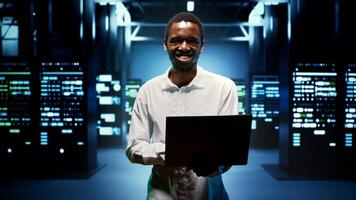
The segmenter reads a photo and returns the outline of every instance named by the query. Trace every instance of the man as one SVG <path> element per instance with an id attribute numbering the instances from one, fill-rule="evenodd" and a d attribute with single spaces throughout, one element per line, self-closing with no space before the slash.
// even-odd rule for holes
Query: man
<path id="1" fill-rule="evenodd" d="M 163 48 L 167 51 L 172 64 L 165 73 L 146 82 L 140 89 L 137 95 L 132 114 L 131 125 L 126 153 L 131 162 L 147 165 L 154 165 L 148 185 L 148 192 L 147 199 L 161 199 L 165 200 L 178 199 L 220 199 L 229 199 L 220 176 L 230 167 L 218 166 L 212 166 L 193 170 L 187 167 L 176 168 L 172 169 L 164 166 L 165 141 L 165 125 L 166 116 L 191 115 L 233 115 L 238 113 L 237 106 L 237 96 L 234 82 L 227 78 L 207 71 L 197 65 L 198 58 L 204 47 L 204 30 L 201 22 L 194 14 L 183 12 L 176 15 L 170 19 L 167 25 Z"/>

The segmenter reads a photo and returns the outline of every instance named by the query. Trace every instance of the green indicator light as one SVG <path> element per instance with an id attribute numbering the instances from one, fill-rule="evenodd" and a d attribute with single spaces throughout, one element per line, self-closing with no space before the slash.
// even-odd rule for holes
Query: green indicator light
<path id="1" fill-rule="evenodd" d="M 19 134 L 20 133 L 20 129 L 10 129 L 9 132 L 13 134 Z"/>
<path id="2" fill-rule="evenodd" d="M 9 122 L 0 122 L 0 126 L 11 126 L 11 123 Z"/>
<path id="3" fill-rule="evenodd" d="M 28 72 L 0 72 L 0 75 L 29 75 L 32 73 Z"/>

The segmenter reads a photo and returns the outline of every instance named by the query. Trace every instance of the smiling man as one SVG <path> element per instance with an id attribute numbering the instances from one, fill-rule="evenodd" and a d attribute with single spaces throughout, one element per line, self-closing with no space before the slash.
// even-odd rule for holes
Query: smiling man
<path id="1" fill-rule="evenodd" d="M 154 166 L 149 181 L 147 199 L 156 199 L 169 200 L 178 199 L 197 200 L 210 199 L 220 200 L 229 199 L 222 181 L 221 174 L 228 170 L 230 166 L 207 166 L 203 168 L 192 168 L 185 166 L 178 168 L 169 168 L 164 165 L 166 116 L 218 115 L 238 115 L 236 88 L 234 82 L 227 78 L 207 71 L 197 65 L 199 55 L 204 49 L 204 30 L 201 21 L 194 15 L 183 11 L 171 18 L 167 25 L 163 48 L 167 51 L 172 64 L 165 73 L 150 80 L 141 87 L 137 95 L 133 110 L 126 154 L 131 162 Z"/>

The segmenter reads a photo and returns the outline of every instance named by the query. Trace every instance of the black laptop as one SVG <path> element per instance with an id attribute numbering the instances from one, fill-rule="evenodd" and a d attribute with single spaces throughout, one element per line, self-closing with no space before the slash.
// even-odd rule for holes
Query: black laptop
<path id="1" fill-rule="evenodd" d="M 171 167 L 188 166 L 192 164 L 204 166 L 209 165 L 243 165 L 247 164 L 250 139 L 251 125 L 252 115 L 225 115 L 223 116 L 172 116 L 166 118 L 166 136 L 165 165 Z"/>

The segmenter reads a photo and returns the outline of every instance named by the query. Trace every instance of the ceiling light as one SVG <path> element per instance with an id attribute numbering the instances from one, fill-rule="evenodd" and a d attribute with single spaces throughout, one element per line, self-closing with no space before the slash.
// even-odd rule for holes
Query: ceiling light
<path id="1" fill-rule="evenodd" d="M 189 12 L 193 12 L 194 10 L 194 1 L 187 1 L 187 11 Z"/>

